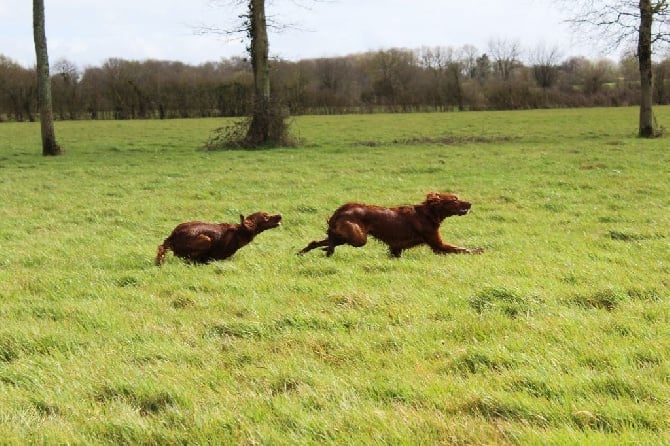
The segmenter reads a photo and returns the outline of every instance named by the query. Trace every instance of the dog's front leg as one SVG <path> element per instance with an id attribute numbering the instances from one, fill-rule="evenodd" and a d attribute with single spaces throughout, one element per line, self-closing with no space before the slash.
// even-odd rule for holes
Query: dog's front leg
<path id="1" fill-rule="evenodd" d="M 479 254 L 483 253 L 483 248 L 478 248 L 470 249 L 453 245 L 443 242 L 439 234 L 431 236 L 427 243 L 435 253 L 442 254 Z"/>

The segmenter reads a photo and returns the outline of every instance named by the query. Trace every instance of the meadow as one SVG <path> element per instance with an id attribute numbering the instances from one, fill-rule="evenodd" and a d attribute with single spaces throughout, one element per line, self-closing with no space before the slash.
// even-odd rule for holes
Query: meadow
<path id="1" fill-rule="evenodd" d="M 298 147 L 253 151 L 204 151 L 199 149 L 223 120 L 57 122 L 56 131 L 65 156 L 42 158 L 37 123 L 0 123 L 0 444 L 555 444 L 668 444 L 670 440 L 670 151 L 668 137 L 644 141 L 636 137 L 636 108 L 598 109 L 300 117 L 291 124 L 303 142 Z M 436 256 L 426 247 L 406 251 L 400 259 L 390 259 L 385 246 L 371 239 L 364 248 L 339 247 L 330 259 L 318 250 L 298 258 L 294 253 L 325 233 L 326 219 L 339 204 L 351 200 L 387 205 L 420 203 L 429 191 L 453 192 L 474 204 L 470 215 L 446 219 L 441 231 L 446 242 L 486 250 L 481 256 Z M 230 259 L 199 267 L 168 255 L 162 268 L 153 265 L 156 248 L 178 222 L 193 220 L 238 222 L 240 215 L 260 210 L 284 215 L 282 227 L 265 232 Z M 670 107 L 656 107 L 659 123 L 670 123 Z"/>

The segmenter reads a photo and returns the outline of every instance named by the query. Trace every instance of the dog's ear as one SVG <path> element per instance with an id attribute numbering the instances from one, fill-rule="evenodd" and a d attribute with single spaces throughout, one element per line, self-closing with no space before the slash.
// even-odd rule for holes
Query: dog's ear
<path id="1" fill-rule="evenodd" d="M 421 214 L 430 221 L 437 226 L 439 226 L 441 222 L 441 219 L 436 206 L 432 205 L 436 202 L 434 201 L 430 202 L 428 197 L 422 206 L 417 206 L 416 209 L 419 214 Z"/>
<path id="2" fill-rule="evenodd" d="M 425 202 L 426 204 L 440 201 L 441 199 L 440 194 L 436 192 L 431 192 L 426 195 L 426 199 Z"/>
<path id="3" fill-rule="evenodd" d="M 255 232 L 256 230 L 257 225 L 255 219 L 242 217 L 242 219 L 241 224 L 243 228 L 250 232 Z"/>

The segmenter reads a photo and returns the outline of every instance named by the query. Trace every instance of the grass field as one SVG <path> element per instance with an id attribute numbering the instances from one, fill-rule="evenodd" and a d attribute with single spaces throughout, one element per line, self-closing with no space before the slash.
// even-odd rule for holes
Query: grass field
<path id="1" fill-rule="evenodd" d="M 198 149 L 222 120 L 57 122 L 57 137 L 67 154 L 54 158 L 41 157 L 38 124 L 0 123 L 0 444 L 32 444 L 668 444 L 670 440 L 670 146 L 668 139 L 636 139 L 637 110 L 632 108 L 516 112 L 302 117 L 292 124 L 304 142 L 301 147 L 263 151 L 204 152 Z M 339 247 L 330 259 L 320 251 L 294 256 L 307 243 L 324 235 L 326 218 L 342 202 L 356 200 L 385 205 L 418 203 L 430 191 L 454 192 L 474 204 L 470 215 L 447 219 L 441 229 L 446 242 L 485 249 L 481 256 L 438 256 L 420 247 L 391 260 L 382 244 L 371 240 L 364 248 Z M 161 269 L 153 265 L 156 248 L 179 221 L 232 221 L 257 210 L 284 214 L 283 227 L 265 232 L 229 260 L 196 267 L 169 255 Z M 670 124 L 670 108 L 656 108 L 659 123 Z"/>

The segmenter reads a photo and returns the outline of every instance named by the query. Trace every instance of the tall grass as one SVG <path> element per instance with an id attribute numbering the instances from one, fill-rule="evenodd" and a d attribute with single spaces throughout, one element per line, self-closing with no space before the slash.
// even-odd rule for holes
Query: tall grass
<path id="1" fill-rule="evenodd" d="M 190 444 L 215 443 L 266 444 L 381 443 L 428 444 L 661 444 L 669 441 L 668 387 L 670 342 L 670 212 L 670 152 L 665 139 L 643 140 L 635 137 L 636 109 L 625 108 L 520 112 L 302 117 L 293 123 L 304 144 L 296 148 L 248 152 L 205 152 L 198 149 L 221 120 L 94 122 L 57 122 L 57 136 L 67 155 L 48 159 L 40 155 L 38 125 L 0 123 L 0 378 L 0 437 L 4 443 Z M 372 240 L 363 248 L 340 247 L 330 259 L 318 250 L 298 258 L 294 253 L 324 233 L 326 219 L 337 205 L 352 200 L 391 205 L 418 202 L 431 190 L 456 192 L 474 204 L 470 215 L 446 220 L 441 229 L 445 240 L 464 246 L 486 248 L 482 256 L 436 256 L 428 248 L 417 248 L 391 260 L 384 246 Z M 176 224 L 185 220 L 232 221 L 257 209 L 284 214 L 284 226 L 264 233 L 229 260 L 202 266 L 189 265 L 170 255 L 161 269 L 152 265 L 156 247 Z M 670 108 L 657 108 L 659 122 L 670 121 Z"/>

